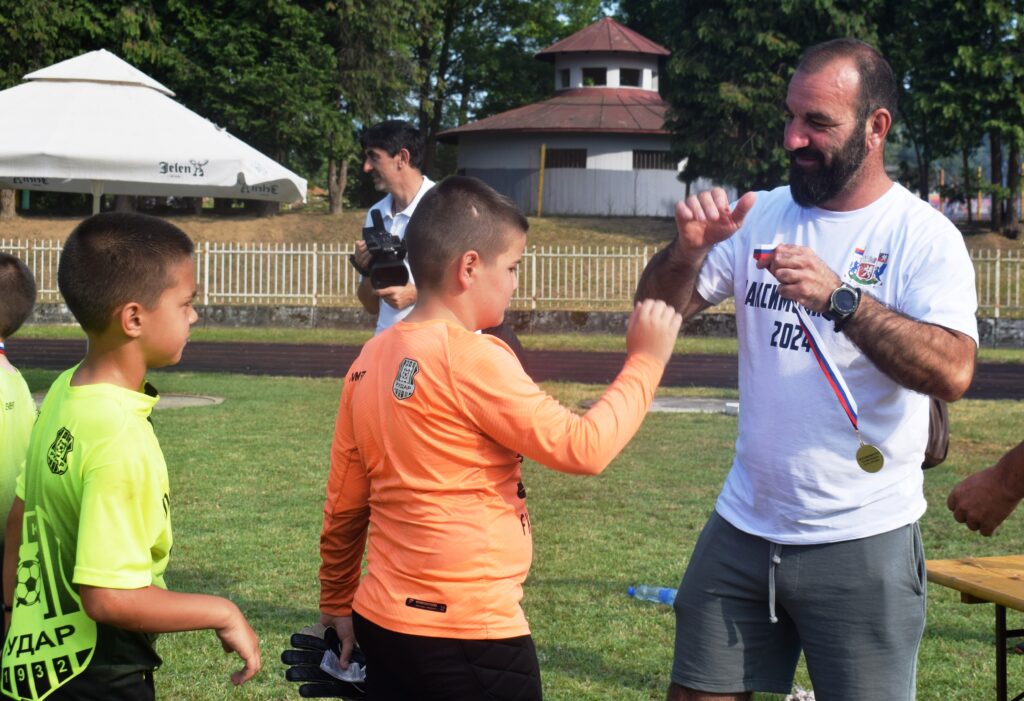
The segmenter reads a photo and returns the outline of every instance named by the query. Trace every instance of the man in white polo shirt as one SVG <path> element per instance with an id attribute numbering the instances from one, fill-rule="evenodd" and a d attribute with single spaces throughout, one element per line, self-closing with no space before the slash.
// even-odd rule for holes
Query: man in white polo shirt
<path id="1" fill-rule="evenodd" d="M 408 223 L 421 197 L 435 184 L 420 171 L 423 147 L 419 132 L 405 120 L 387 120 L 369 128 L 362 139 L 365 157 L 363 171 L 371 174 L 376 189 L 388 194 L 368 211 L 364 227 L 372 227 L 372 211 L 377 210 L 382 213 L 385 230 L 403 240 Z M 353 263 L 364 274 L 357 292 L 359 300 L 368 312 L 377 316 L 376 334 L 408 315 L 415 303 L 417 292 L 410 272 L 408 284 L 374 289 L 368 274 L 372 258 L 363 240 L 358 240 Z"/>
<path id="2" fill-rule="evenodd" d="M 385 229 L 391 234 L 404 240 L 406 228 L 421 198 L 435 184 L 420 171 L 423 147 L 419 132 L 405 120 L 388 120 L 370 127 L 361 139 L 365 155 L 363 170 L 372 176 L 376 189 L 389 194 L 368 210 L 364 227 L 371 227 L 374 210 L 381 211 Z M 414 281 L 406 259 L 405 265 L 409 273 L 409 282 L 404 285 L 391 286 L 375 289 L 368 274 L 372 258 L 363 239 L 359 239 L 352 262 L 363 276 L 357 291 L 358 298 L 368 313 L 377 315 L 376 335 L 406 316 L 414 307 L 417 295 Z M 500 338 L 511 347 L 525 369 L 529 371 L 524 350 L 511 325 L 504 321 L 501 325 L 482 331 Z"/>

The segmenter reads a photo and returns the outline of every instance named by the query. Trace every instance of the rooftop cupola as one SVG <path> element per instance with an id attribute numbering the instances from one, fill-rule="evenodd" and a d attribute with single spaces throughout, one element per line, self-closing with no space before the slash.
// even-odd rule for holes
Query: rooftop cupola
<path id="1" fill-rule="evenodd" d="M 609 18 L 604 18 L 537 53 L 536 58 L 555 63 L 555 91 L 560 91 L 581 88 L 623 88 L 658 92 L 658 71 L 660 59 L 671 54 L 667 49 Z"/>

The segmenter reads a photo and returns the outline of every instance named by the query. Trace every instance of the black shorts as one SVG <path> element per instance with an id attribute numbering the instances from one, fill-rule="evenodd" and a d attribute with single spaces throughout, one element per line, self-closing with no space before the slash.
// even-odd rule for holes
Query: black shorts
<path id="1" fill-rule="evenodd" d="M 120 673 L 105 667 L 100 674 L 88 667 L 81 673 L 57 689 L 54 693 L 47 697 L 47 701 L 155 701 L 154 679 L 152 671 L 135 671 Z"/>
<path id="2" fill-rule="evenodd" d="M 541 701 L 542 697 L 538 659 L 531 636 L 492 640 L 469 640 L 420 636 L 397 633 L 380 627 L 353 611 L 354 632 L 367 661 L 367 701 L 477 701 Z"/>

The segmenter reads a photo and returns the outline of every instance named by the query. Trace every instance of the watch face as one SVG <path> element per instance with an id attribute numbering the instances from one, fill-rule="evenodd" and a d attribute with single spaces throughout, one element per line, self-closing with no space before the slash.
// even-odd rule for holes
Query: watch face
<path id="1" fill-rule="evenodd" d="M 843 315 L 851 314 L 856 309 L 858 300 L 857 296 L 855 291 L 845 287 L 841 287 L 834 291 L 831 299 L 833 307 L 838 314 Z"/>

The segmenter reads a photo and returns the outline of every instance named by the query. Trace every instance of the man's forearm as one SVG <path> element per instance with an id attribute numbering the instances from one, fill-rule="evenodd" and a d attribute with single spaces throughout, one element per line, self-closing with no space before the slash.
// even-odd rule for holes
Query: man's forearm
<path id="1" fill-rule="evenodd" d="M 374 292 L 369 277 L 364 277 L 361 281 L 357 289 L 357 296 L 366 311 L 372 315 L 376 316 L 379 312 L 380 299 Z"/>
<path id="2" fill-rule="evenodd" d="M 1022 442 L 1002 456 L 995 466 L 999 470 L 1003 479 L 1003 483 L 1011 494 L 1018 499 L 1024 499 L 1024 442 Z"/>
<path id="3" fill-rule="evenodd" d="M 1017 507 L 1024 496 L 1024 443 L 1020 443 L 1000 458 L 994 466 L 969 475 L 953 488 L 947 499 L 947 506 L 953 513 L 955 519 L 986 536 L 992 535 L 996 530 Z"/>
<path id="4" fill-rule="evenodd" d="M 858 309 L 845 326 L 844 332 L 882 372 L 904 387 L 949 401 L 959 399 L 970 385 L 974 373 L 976 348 L 972 339 L 965 335 L 936 325 L 914 320 L 887 307 L 865 293 Z"/>
<path id="5" fill-rule="evenodd" d="M 700 269 L 708 250 L 687 252 L 679 251 L 679 243 L 673 240 L 673 243 L 656 253 L 645 268 L 639 281 L 634 301 L 640 301 L 644 299 L 660 299 L 673 307 L 686 319 L 692 316 L 708 306 L 707 302 L 695 292 L 696 284 Z"/>

